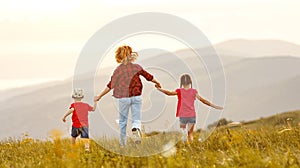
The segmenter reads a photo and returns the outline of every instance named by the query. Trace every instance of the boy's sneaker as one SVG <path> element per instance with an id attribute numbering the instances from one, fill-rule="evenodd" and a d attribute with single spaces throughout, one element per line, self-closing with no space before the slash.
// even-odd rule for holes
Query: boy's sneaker
<path id="1" fill-rule="evenodd" d="M 141 139 L 140 130 L 136 128 L 134 128 L 132 129 L 133 139 L 134 143 L 139 144 L 141 143 Z"/>
<path id="2" fill-rule="evenodd" d="M 85 146 L 85 151 L 88 152 L 90 151 L 90 148 L 88 143 L 86 143 Z"/>

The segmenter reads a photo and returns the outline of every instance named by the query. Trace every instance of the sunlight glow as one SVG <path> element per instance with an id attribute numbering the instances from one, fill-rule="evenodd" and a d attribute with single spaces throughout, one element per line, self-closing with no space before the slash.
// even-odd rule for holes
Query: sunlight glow
<path id="1" fill-rule="evenodd" d="M 53 0 L 49 1 L 45 0 L 28 0 L 24 1 L 14 0 L 9 0 L 11 1 L 6 1 L 1 3 L 1 8 L 7 13 L 12 13 L 15 15 L 31 16 L 40 15 L 62 14 L 63 13 L 69 12 L 75 9 L 80 7 L 80 0 Z"/>

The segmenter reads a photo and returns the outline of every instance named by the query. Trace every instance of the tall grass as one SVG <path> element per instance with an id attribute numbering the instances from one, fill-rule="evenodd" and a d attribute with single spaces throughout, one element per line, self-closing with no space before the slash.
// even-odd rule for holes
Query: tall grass
<path id="1" fill-rule="evenodd" d="M 34 140 L 27 137 L 21 140 L 10 140 L 0 142 L 0 167 L 47 167 L 51 168 L 56 167 L 147 167 L 153 167 L 157 168 L 162 167 L 300 167 L 300 132 L 299 128 L 294 128 L 290 130 L 282 132 L 271 128 L 263 128 L 256 130 L 252 130 L 244 128 L 236 129 L 220 129 L 215 131 L 204 142 L 195 141 L 189 145 L 181 142 L 176 143 L 174 148 L 166 148 L 168 151 L 149 156 L 139 157 L 132 157 L 116 154 L 104 148 L 93 141 L 91 143 L 91 151 L 86 153 L 83 146 L 80 142 L 73 146 L 68 139 L 55 138 L 50 141 L 44 141 Z M 128 147 L 123 148 L 127 155 L 143 150 L 151 150 L 155 143 L 177 142 L 178 138 L 177 134 L 160 134 L 159 141 L 151 142 L 154 139 L 147 139 L 139 146 L 134 146 L 130 141 Z M 118 149 L 118 139 L 107 140 L 103 139 L 97 140 L 102 143 L 106 142 L 110 149 Z M 195 138 L 199 137 L 200 133 L 196 131 Z"/>

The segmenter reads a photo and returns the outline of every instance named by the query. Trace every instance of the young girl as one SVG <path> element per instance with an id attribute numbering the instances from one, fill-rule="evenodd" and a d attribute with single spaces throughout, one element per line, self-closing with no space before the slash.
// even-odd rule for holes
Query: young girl
<path id="1" fill-rule="evenodd" d="M 183 135 L 182 138 L 183 141 L 188 141 L 189 142 L 193 141 L 193 133 L 194 125 L 196 122 L 196 114 L 194 104 L 194 100 L 195 102 L 196 98 L 202 102 L 203 103 L 214 108 L 221 110 L 223 109 L 222 107 L 214 105 L 200 96 L 196 90 L 192 88 L 192 82 L 191 77 L 187 74 L 185 74 L 181 76 L 180 81 L 180 88 L 175 90 L 176 91 L 170 91 L 160 88 L 158 88 L 158 90 L 169 96 L 172 96 L 177 95 L 178 99 L 176 117 L 179 117 L 180 123 L 180 127 L 182 130 Z"/>
<path id="2" fill-rule="evenodd" d="M 131 107 L 132 121 L 132 131 L 134 138 L 134 143 L 140 143 L 141 117 L 141 111 L 142 99 L 141 95 L 143 86 L 141 81 L 140 76 L 143 76 L 146 80 L 154 83 L 156 87 L 161 87 L 158 81 L 154 79 L 153 75 L 144 70 L 139 64 L 132 64 L 138 56 L 136 52 L 132 52 L 132 48 L 129 46 L 122 46 L 117 49 L 115 57 L 117 63 L 121 63 L 114 71 L 110 81 L 105 89 L 97 96 L 96 95 L 95 101 L 99 100 L 105 95 L 113 89 L 113 96 L 118 99 L 119 103 L 119 116 L 120 138 L 120 144 L 122 147 L 126 145 L 126 130 L 129 110 Z"/>

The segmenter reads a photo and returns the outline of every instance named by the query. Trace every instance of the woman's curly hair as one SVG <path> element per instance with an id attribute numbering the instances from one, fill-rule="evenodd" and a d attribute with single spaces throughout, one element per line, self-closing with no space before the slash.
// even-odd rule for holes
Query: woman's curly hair
<path id="1" fill-rule="evenodd" d="M 138 55 L 136 52 L 132 52 L 132 48 L 129 46 L 123 45 L 125 46 L 121 46 L 116 50 L 115 54 L 116 52 L 115 58 L 117 63 L 121 63 L 125 64 L 130 63 L 135 61 Z"/>

